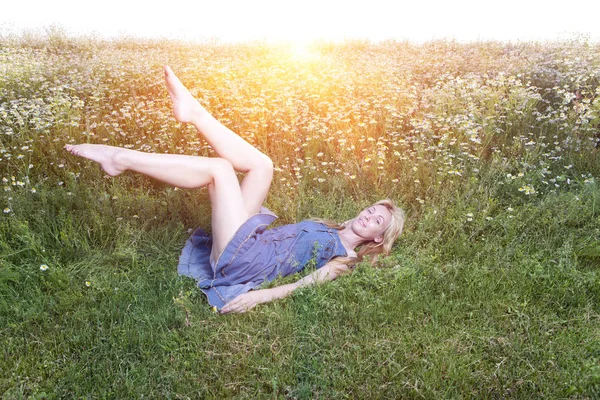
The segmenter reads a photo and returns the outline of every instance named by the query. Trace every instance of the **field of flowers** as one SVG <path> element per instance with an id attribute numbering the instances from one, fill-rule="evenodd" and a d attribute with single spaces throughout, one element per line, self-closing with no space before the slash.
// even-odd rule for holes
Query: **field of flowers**
<path id="1" fill-rule="evenodd" d="M 321 398 L 598 398 L 600 388 L 600 45 L 581 40 L 541 43 L 380 42 L 314 43 L 302 49 L 294 45 L 195 43 L 135 40 L 105 41 L 52 34 L 45 37 L 0 37 L 0 194 L 0 345 L 4 360 L 0 365 L 0 394 L 4 398 L 222 398 L 226 397 Z M 226 317 L 214 314 L 192 281 L 176 275 L 177 256 L 191 228 L 210 222 L 206 190 L 182 191 L 131 173 L 109 179 L 97 165 L 64 152 L 66 143 L 103 143 L 150 152 L 212 156 L 212 150 L 193 129 L 174 120 L 162 77 L 163 64 L 169 64 L 211 114 L 271 157 L 277 169 L 267 204 L 285 224 L 315 216 L 345 221 L 370 202 L 389 196 L 408 211 L 405 232 L 391 255 L 376 268 L 361 264 L 353 274 L 326 285 L 302 289 L 288 299 L 264 305 L 247 314 Z"/>

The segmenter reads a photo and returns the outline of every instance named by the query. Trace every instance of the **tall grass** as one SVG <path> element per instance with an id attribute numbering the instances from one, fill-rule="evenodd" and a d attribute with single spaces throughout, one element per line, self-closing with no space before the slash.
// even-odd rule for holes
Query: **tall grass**
<path id="1" fill-rule="evenodd" d="M 600 161 L 598 157 L 600 52 L 597 44 L 582 41 L 508 44 L 492 42 L 464 44 L 442 40 L 418 45 L 405 42 L 315 43 L 302 54 L 285 45 L 237 45 L 70 38 L 53 29 L 46 37 L 2 37 L 0 43 L 0 174 L 3 180 L 0 223 L 0 342 L 5 362 L 0 363 L 0 392 L 4 398 L 400 398 L 598 398 L 600 387 L 599 269 L 600 265 Z M 245 315 L 221 316 L 213 313 L 192 280 L 176 275 L 177 255 L 192 227 L 209 224 L 210 207 L 206 190 L 183 191 L 131 173 L 109 179 L 96 164 L 69 155 L 62 149 L 65 143 L 104 143 L 153 152 L 213 156 L 211 148 L 190 128 L 174 121 L 162 82 L 161 65 L 168 63 L 217 118 L 271 156 L 277 171 L 266 205 L 279 215 L 281 224 L 316 216 L 345 220 L 374 200 L 391 196 L 408 211 L 407 227 L 392 254 L 375 268 L 360 264 L 354 273 L 327 284 L 300 289 L 289 298 L 264 305 Z M 289 276 L 271 285 L 297 279 Z"/>

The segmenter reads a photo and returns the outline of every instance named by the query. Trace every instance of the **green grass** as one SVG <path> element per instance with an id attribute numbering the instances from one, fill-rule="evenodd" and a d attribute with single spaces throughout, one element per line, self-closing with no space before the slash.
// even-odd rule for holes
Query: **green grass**
<path id="1" fill-rule="evenodd" d="M 97 39 L 69 38 L 52 31 L 47 37 L 3 37 L 0 42 L 0 174 L 3 179 L 0 224 L 0 390 L 2 398 L 478 398 L 551 398 L 594 399 L 600 397 L 600 156 L 594 145 L 598 129 L 600 60 L 598 44 L 579 42 L 528 44 L 430 42 L 426 44 L 349 42 L 340 44 L 318 43 L 311 49 L 318 57 L 298 61 L 286 46 L 200 44 L 140 41 L 103 42 Z M 361 263 L 352 274 L 323 285 L 299 289 L 291 297 L 261 306 L 244 315 L 215 315 L 192 280 L 176 275 L 177 258 L 191 228 L 210 223 L 207 191 L 176 190 L 130 173 L 108 180 L 97 165 L 68 155 L 62 145 L 77 142 L 106 143 L 148 151 L 208 155 L 213 154 L 192 130 L 173 121 L 159 66 L 168 62 L 217 117 L 270 155 L 277 168 L 267 205 L 280 216 L 279 224 L 315 217 L 346 220 L 371 201 L 390 196 L 408 210 L 406 229 L 390 256 L 374 268 Z M 582 92 L 582 100 L 573 101 L 575 91 Z M 289 276 L 271 285 L 295 280 Z"/>

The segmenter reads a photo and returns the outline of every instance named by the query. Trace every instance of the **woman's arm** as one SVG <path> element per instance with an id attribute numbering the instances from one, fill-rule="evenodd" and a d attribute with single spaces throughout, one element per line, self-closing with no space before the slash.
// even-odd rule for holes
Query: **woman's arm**
<path id="1" fill-rule="evenodd" d="M 294 283 L 267 289 L 258 290 L 254 290 L 240 295 L 224 306 L 220 311 L 221 313 L 238 312 L 244 312 L 254 307 L 259 304 L 269 302 L 273 300 L 285 297 L 291 294 L 297 288 L 317 283 L 333 280 L 342 274 L 351 270 L 347 265 L 339 262 L 334 259 L 330 261 L 322 267 L 318 269 Z"/>

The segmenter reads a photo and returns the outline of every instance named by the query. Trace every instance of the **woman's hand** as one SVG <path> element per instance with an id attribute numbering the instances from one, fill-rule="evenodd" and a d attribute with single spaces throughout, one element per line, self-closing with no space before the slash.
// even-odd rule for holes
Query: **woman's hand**
<path id="1" fill-rule="evenodd" d="M 266 298 L 266 290 L 259 290 L 255 291 L 251 291 L 240 295 L 225 305 L 220 311 L 220 313 L 224 314 L 232 312 L 237 313 L 243 313 L 251 309 L 257 305 L 266 302 L 270 300 Z"/>

